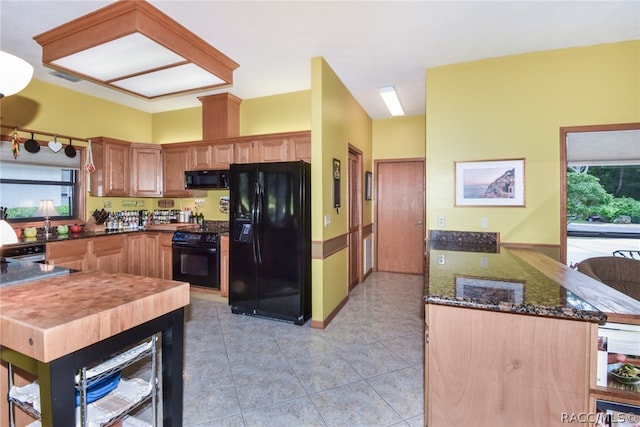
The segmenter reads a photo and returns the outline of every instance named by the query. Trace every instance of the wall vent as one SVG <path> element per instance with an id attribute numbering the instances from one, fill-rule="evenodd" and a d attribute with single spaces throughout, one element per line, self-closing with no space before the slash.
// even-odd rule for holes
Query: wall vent
<path id="1" fill-rule="evenodd" d="M 82 79 L 78 77 L 64 72 L 58 71 L 51 71 L 49 74 L 69 81 L 74 83 L 82 80 Z"/>

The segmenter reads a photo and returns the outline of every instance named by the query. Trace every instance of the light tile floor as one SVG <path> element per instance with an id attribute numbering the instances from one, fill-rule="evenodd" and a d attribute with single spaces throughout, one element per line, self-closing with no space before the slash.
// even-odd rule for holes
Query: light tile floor
<path id="1" fill-rule="evenodd" d="M 374 273 L 350 293 L 348 302 L 325 330 L 310 329 L 310 322 L 302 326 L 271 320 L 232 314 L 224 300 L 194 292 L 186 317 L 184 427 L 219 426 L 309 426 L 423 426 L 423 380 L 424 374 L 423 349 L 423 277 L 388 273 Z"/>

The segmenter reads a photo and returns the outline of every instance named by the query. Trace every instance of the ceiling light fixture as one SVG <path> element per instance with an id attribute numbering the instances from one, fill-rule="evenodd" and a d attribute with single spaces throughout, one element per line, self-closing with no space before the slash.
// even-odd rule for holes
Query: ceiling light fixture
<path id="1" fill-rule="evenodd" d="M 30 81 L 33 75 L 33 68 L 29 63 L 24 60 L 6 52 L 0 50 L 0 99 L 5 96 L 9 96 L 18 93 L 26 87 Z"/>
<path id="2" fill-rule="evenodd" d="M 394 87 L 395 86 L 384 86 L 379 89 L 380 96 L 381 96 L 387 108 L 392 116 L 404 116 L 404 111 Z"/>
<path id="3" fill-rule="evenodd" d="M 233 84 L 233 72 L 238 64 L 175 21 L 145 1 L 121 0 L 34 37 L 42 47 L 42 64 L 57 70 L 79 76 L 84 79 L 148 99 L 188 92 L 199 91 Z"/>

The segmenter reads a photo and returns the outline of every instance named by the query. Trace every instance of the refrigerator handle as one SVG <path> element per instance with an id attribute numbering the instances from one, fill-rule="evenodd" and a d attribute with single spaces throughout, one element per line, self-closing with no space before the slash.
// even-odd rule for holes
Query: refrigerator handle
<path id="1" fill-rule="evenodd" d="M 254 236 L 256 259 L 256 263 L 261 264 L 262 263 L 261 250 L 260 240 L 261 236 L 261 227 L 263 219 L 262 216 L 263 199 L 264 193 L 264 189 L 262 184 L 258 182 L 257 187 L 257 203 L 255 208 L 256 212 L 256 223 L 257 227 L 255 229 Z"/>
<path id="2" fill-rule="evenodd" d="M 254 185 L 254 191 L 252 207 L 251 212 L 251 226 L 253 231 L 252 234 L 252 246 L 253 260 L 256 265 L 258 263 L 257 242 L 257 228 L 256 226 L 258 222 L 259 198 L 259 183 L 256 182 Z"/>

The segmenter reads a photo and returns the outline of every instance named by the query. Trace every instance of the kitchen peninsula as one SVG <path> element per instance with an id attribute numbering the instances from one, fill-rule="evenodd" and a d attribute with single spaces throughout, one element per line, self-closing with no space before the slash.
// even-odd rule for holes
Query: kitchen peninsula
<path id="1" fill-rule="evenodd" d="M 493 242 L 486 244 L 460 244 L 432 241 L 429 253 L 429 266 L 425 289 L 425 421 L 430 427 L 460 425 L 560 425 L 578 414 L 595 414 L 597 402 L 601 399 L 638 406 L 640 395 L 632 391 L 613 390 L 595 385 L 599 327 L 611 321 L 640 326 L 640 303 L 555 261 L 533 249 L 509 248 Z"/>
<path id="2" fill-rule="evenodd" d="M 113 274 L 97 271 L 87 271 L 13 284 L 4 282 L 0 288 L 0 346 L 2 358 L 2 394 L 6 396 L 6 368 L 9 363 L 38 377 L 40 388 L 42 426 L 75 426 L 75 376 L 81 368 L 90 366 L 115 353 L 161 332 L 162 368 L 162 394 L 163 426 L 181 425 L 183 389 L 182 374 L 183 352 L 184 309 L 189 303 L 189 283 L 123 274 Z M 6 399 L 2 399 L 1 416 L 4 424 L 8 413 Z"/>

